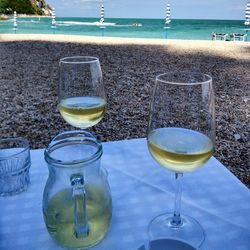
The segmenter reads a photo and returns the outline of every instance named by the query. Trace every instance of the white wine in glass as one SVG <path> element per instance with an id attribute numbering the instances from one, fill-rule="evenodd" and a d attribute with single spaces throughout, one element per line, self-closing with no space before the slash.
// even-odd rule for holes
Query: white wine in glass
<path id="1" fill-rule="evenodd" d="M 148 136 L 148 144 L 149 150 L 153 157 L 160 165 L 178 173 L 190 172 L 194 170 L 202 165 L 211 157 L 214 151 L 214 145 L 211 139 L 207 136 L 199 132 L 193 130 L 182 128 L 158 128 L 150 132 Z"/>
<path id="2" fill-rule="evenodd" d="M 85 96 L 83 97 L 72 97 L 64 99 L 62 99 L 58 105 L 58 108 L 62 117 L 63 117 L 66 122 L 75 127 L 82 128 L 82 129 L 94 126 L 95 125 L 102 119 L 105 112 L 106 103 L 105 99 L 101 98 L 102 97 L 89 96 Z"/>
<path id="3" fill-rule="evenodd" d="M 199 222 L 189 216 L 180 214 L 181 194 L 182 189 L 181 182 L 184 173 L 193 171 L 200 167 L 209 160 L 214 151 L 215 133 L 214 95 L 212 85 L 212 78 L 208 75 L 186 71 L 182 72 L 173 72 L 167 73 L 157 76 L 150 107 L 150 113 L 147 137 L 147 141 L 149 152 L 159 165 L 171 171 L 175 172 L 176 182 L 176 188 L 174 210 L 174 214 L 163 214 L 158 216 L 151 221 L 148 228 L 149 242 L 153 242 L 163 239 L 177 239 L 189 243 L 193 246 L 198 247 L 203 243 L 205 236 L 204 231 Z"/>
<path id="4" fill-rule="evenodd" d="M 98 58 L 86 56 L 80 57 L 71 57 L 60 59 L 60 76 L 58 92 L 59 100 L 58 105 L 58 109 L 62 117 L 68 124 L 81 129 L 85 129 L 94 126 L 103 118 L 106 107 L 106 100 L 100 64 Z"/>

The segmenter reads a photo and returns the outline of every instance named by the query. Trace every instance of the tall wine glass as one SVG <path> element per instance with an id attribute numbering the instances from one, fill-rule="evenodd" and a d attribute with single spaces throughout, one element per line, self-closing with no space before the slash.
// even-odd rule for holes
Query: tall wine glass
<path id="1" fill-rule="evenodd" d="M 102 72 L 98 58 L 87 56 L 78 56 L 76 57 L 68 57 L 60 60 L 59 69 L 58 105 L 58 108 L 63 119 L 72 126 L 82 129 L 86 129 L 95 125 L 103 118 L 105 111 L 106 103 L 106 99 L 102 76 Z"/>
<path id="2" fill-rule="evenodd" d="M 201 225 L 194 219 L 188 216 L 180 214 L 181 200 L 181 193 L 182 189 L 181 184 L 183 173 L 190 172 L 200 167 L 207 162 L 214 152 L 215 132 L 214 107 L 214 97 L 212 85 L 212 78 L 208 75 L 186 71 L 167 73 L 157 76 L 150 107 L 150 114 L 147 138 L 147 145 L 152 156 L 162 167 L 175 172 L 176 186 L 174 214 L 163 214 L 158 216 L 151 221 L 148 228 L 148 232 L 150 240 L 157 239 L 171 238 L 178 239 L 188 242 L 192 245 L 198 247 L 203 243 L 205 235 Z"/>

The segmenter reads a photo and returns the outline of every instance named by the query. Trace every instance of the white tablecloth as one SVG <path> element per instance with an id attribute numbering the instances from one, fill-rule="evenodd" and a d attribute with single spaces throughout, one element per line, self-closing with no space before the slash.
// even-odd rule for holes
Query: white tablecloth
<path id="1" fill-rule="evenodd" d="M 109 171 L 109 179 L 113 200 L 113 215 L 110 229 L 105 239 L 92 250 L 135 250 L 145 242 L 147 225 L 152 218 L 158 214 L 173 210 L 174 174 L 160 167 L 151 157 L 148 152 L 145 139 L 136 139 L 113 142 L 103 143 L 104 151 L 102 158 L 102 165 Z M 184 175 L 182 203 L 182 212 L 196 218 L 202 225 L 206 233 L 206 239 L 201 249 L 214 250 L 250 250 L 250 191 L 219 162 L 214 157 L 207 164 L 195 172 Z M 42 198 L 43 190 L 48 174 L 47 166 L 43 157 L 43 150 L 31 150 L 32 165 L 30 170 L 31 182 L 27 192 L 11 197 L 0 197 L 0 249 L 35 250 L 54 250 L 59 249 L 51 239 L 46 230 L 42 214 Z"/>

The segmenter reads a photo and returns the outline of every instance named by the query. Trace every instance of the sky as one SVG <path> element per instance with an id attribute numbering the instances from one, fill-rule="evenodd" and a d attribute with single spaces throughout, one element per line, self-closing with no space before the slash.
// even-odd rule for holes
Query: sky
<path id="1" fill-rule="evenodd" d="M 237 20 L 244 20 L 245 16 L 245 8 L 248 0 L 46 0 L 46 2 L 56 9 L 56 15 L 60 17 L 100 17 L 100 6 L 103 1 L 105 8 L 105 18 L 165 18 L 165 11 L 167 2 L 171 4 L 171 14 L 172 18 L 189 19 L 214 19 Z"/>

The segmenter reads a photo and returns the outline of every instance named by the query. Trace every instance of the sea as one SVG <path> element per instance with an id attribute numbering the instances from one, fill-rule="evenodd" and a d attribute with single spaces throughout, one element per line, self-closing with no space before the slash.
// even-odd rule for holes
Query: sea
<path id="1" fill-rule="evenodd" d="M 5 21 L 0 21 L 0 34 L 9 34 L 13 33 L 24 34 L 60 34 L 90 36 L 122 37 L 137 38 L 155 38 L 162 39 L 166 38 L 173 39 L 200 40 L 211 40 L 212 34 L 215 33 L 219 33 L 234 34 L 232 33 L 242 34 L 246 33 L 243 20 L 198 20 L 172 19 L 168 29 L 164 29 L 165 24 L 163 19 L 132 19 L 110 18 L 105 19 L 105 28 L 99 26 L 99 20 L 96 18 L 69 18 L 71 17 L 63 18 L 56 18 L 57 23 L 56 28 L 52 28 L 51 19 L 50 17 L 19 17 L 17 20 L 17 30 L 13 30 L 13 19 L 9 19 Z"/>

